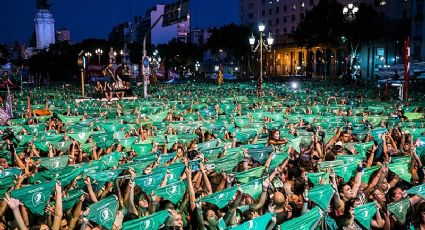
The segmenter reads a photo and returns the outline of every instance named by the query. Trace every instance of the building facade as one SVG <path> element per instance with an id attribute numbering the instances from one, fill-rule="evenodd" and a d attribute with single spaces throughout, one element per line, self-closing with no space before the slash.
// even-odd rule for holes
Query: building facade
<path id="1" fill-rule="evenodd" d="M 60 42 L 71 41 L 70 30 L 65 28 L 63 28 L 56 31 L 56 40 Z"/>
<path id="2" fill-rule="evenodd" d="M 255 32 L 257 27 L 260 23 L 264 25 L 266 34 L 270 32 L 275 39 L 275 43 L 272 52 L 266 54 L 267 56 L 265 66 L 267 74 L 276 75 L 312 75 L 324 78 L 330 76 L 334 77 L 345 73 L 348 54 L 346 44 L 341 44 L 341 47 L 315 47 L 308 49 L 301 47 L 297 47 L 290 36 L 304 19 L 308 11 L 318 4 L 320 0 L 240 0 L 240 18 L 241 24 L 249 27 Z M 401 63 L 402 53 L 402 43 L 403 37 L 394 36 L 400 28 L 404 28 L 411 17 L 411 9 L 410 0 L 395 1 L 383 0 L 363 0 L 354 2 L 346 0 L 338 1 L 345 6 L 350 3 L 357 5 L 364 3 L 372 5 L 378 13 L 380 17 L 386 21 L 385 27 L 388 34 L 383 41 L 377 41 L 367 45 L 363 45 L 356 56 L 356 68 L 360 68 L 363 76 L 371 78 L 380 66 Z M 424 29 L 418 27 L 417 31 L 424 33 Z"/>

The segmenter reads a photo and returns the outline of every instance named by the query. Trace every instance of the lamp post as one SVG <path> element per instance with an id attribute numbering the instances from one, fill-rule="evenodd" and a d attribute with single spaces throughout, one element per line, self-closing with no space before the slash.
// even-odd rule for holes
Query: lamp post
<path id="1" fill-rule="evenodd" d="M 350 3 L 343 7 L 343 14 L 348 23 L 352 23 L 355 19 L 357 11 L 358 13 L 359 8 L 352 3 Z M 351 54 L 352 47 L 351 41 L 347 43 L 347 49 L 348 49 L 347 53 L 348 57 L 347 66 L 347 74 L 350 75 L 351 71 L 350 71 L 352 63 L 352 61 L 354 58 Z M 344 39 L 345 41 L 349 39 L 348 37 L 348 39 L 344 37 Z"/>
<path id="2" fill-rule="evenodd" d="M 257 86 L 257 96 L 261 96 L 262 94 L 263 71 L 263 49 L 267 52 L 271 52 L 271 47 L 274 41 L 273 37 L 272 39 L 270 32 L 267 40 L 267 44 L 265 43 L 263 38 L 264 34 L 265 26 L 261 23 L 258 27 L 258 29 L 260 33 L 259 40 L 255 46 L 256 39 L 253 35 L 249 38 L 249 42 L 251 46 L 252 50 L 252 52 L 257 52 L 258 48 L 259 49 L 260 57 L 260 75 L 258 79 Z"/>
<path id="3" fill-rule="evenodd" d="M 100 58 L 103 53 L 103 50 L 99 48 L 95 50 L 95 52 L 98 57 L 98 62 L 100 65 Z"/>
<path id="4" fill-rule="evenodd" d="M 90 63 L 90 61 L 92 54 L 91 52 L 87 52 L 84 54 L 87 59 L 87 62 Z"/>

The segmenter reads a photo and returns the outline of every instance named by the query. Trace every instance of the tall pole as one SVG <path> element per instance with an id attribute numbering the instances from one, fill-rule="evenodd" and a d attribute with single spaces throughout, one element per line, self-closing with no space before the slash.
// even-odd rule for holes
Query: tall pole
<path id="1" fill-rule="evenodd" d="M 85 87 L 84 78 L 84 69 L 82 68 L 80 69 L 81 75 L 81 81 L 82 93 L 82 97 L 86 96 L 85 95 L 85 89 L 84 85 Z"/>
<path id="2" fill-rule="evenodd" d="M 257 91 L 258 96 L 261 96 L 262 89 L 263 73 L 262 67 L 263 67 L 263 38 L 263 33 L 264 32 L 260 31 L 260 37 L 259 41 L 260 49 L 260 76 L 258 80 Z"/>
<path id="3" fill-rule="evenodd" d="M 407 38 L 404 45 L 404 89 L 403 98 L 406 102 L 408 98 L 409 77 L 410 63 L 410 39 L 408 36 Z"/>

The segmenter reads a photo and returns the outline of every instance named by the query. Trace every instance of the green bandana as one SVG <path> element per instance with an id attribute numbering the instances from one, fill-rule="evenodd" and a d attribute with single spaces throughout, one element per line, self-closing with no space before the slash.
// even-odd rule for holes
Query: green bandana
<path id="1" fill-rule="evenodd" d="M 392 203 L 387 206 L 387 209 L 392 213 L 393 213 L 397 220 L 402 224 L 404 224 L 406 220 L 406 215 L 408 210 L 410 206 L 410 200 L 408 197 L 396 202 Z"/>
<path id="2" fill-rule="evenodd" d="M 50 157 L 40 158 L 40 161 L 41 159 L 40 165 L 50 170 L 53 169 L 58 169 L 66 167 L 69 160 L 69 156 L 67 155 L 62 155 L 64 156 L 60 156 L 49 158 Z"/>
<path id="3" fill-rule="evenodd" d="M 50 198 L 50 196 L 54 190 L 55 185 L 56 181 L 50 181 L 52 182 L 40 184 L 28 186 L 17 190 L 13 190 L 10 194 L 13 198 L 17 199 L 21 202 L 33 213 L 39 215 L 43 215 L 47 204 Z"/>
<path id="4" fill-rule="evenodd" d="M 170 214 L 168 210 L 164 210 L 162 211 L 156 212 L 148 216 L 142 217 L 141 218 L 129 221 L 123 223 L 123 230 L 143 229 L 144 230 L 156 230 L 160 228 L 163 225 L 170 215 Z"/>
<path id="5" fill-rule="evenodd" d="M 358 206 L 354 208 L 354 215 L 356 220 L 364 227 L 368 229 L 370 229 L 370 223 L 377 210 L 375 203 L 372 202 L 370 203 Z"/>
<path id="6" fill-rule="evenodd" d="M 396 174 L 402 179 L 408 182 L 412 181 L 411 180 L 411 173 L 410 175 L 408 164 L 410 163 L 404 162 L 395 162 L 397 163 L 392 163 L 387 165 L 390 170 Z"/>
<path id="7" fill-rule="evenodd" d="M 248 183 L 240 185 L 243 191 L 243 193 L 250 195 L 252 197 L 257 200 L 259 197 L 262 191 L 262 188 L 263 178 L 259 178 L 259 179 L 250 180 Z"/>
<path id="8" fill-rule="evenodd" d="M 173 183 L 155 190 L 155 194 L 165 199 L 170 201 L 174 204 L 176 204 L 181 200 L 185 193 L 186 189 L 186 181 L 182 181 L 174 183 Z"/>
<path id="9" fill-rule="evenodd" d="M 238 188 L 236 187 L 231 187 L 214 193 L 210 195 L 204 197 L 200 199 L 200 201 L 205 202 L 207 202 L 215 205 L 219 207 L 220 209 L 228 205 L 228 204 L 232 199 Z"/>
<path id="10" fill-rule="evenodd" d="M 327 210 L 327 209 L 335 191 L 334 191 L 333 187 L 329 184 L 325 184 L 323 185 L 319 185 L 314 187 L 308 191 L 308 198 L 310 199 L 318 205 L 323 210 Z"/>
<path id="11" fill-rule="evenodd" d="M 271 213 L 268 212 L 268 213 L 245 222 L 237 226 L 227 228 L 229 229 L 227 230 L 247 230 L 245 229 L 254 230 L 265 230 L 268 224 L 272 217 Z"/>
<path id="12" fill-rule="evenodd" d="M 163 180 L 166 173 L 165 171 L 160 171 L 158 172 L 149 174 L 138 177 L 135 178 L 135 184 L 139 186 L 146 194 L 150 194 L 150 192 L 154 190 L 159 188 L 160 185 Z"/>
<path id="13" fill-rule="evenodd" d="M 280 229 L 291 230 L 308 230 L 315 229 L 321 218 L 323 217 L 323 213 L 320 209 L 320 208 L 316 206 L 306 213 L 302 215 L 299 217 L 297 217 L 285 222 L 280 225 Z"/>
<path id="14" fill-rule="evenodd" d="M 118 201 L 116 195 L 112 195 L 99 201 L 89 206 L 90 210 L 88 217 L 88 219 L 98 224 L 107 229 L 112 229 L 115 219 L 118 206 Z"/>
<path id="15" fill-rule="evenodd" d="M 253 179 L 261 177 L 265 168 L 264 166 L 259 166 L 242 172 L 238 172 L 235 176 L 235 177 L 239 182 L 243 183 L 247 183 Z"/>

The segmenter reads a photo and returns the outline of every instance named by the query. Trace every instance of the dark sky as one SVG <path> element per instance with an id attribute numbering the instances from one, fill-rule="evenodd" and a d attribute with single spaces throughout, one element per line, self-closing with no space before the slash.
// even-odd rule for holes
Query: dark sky
<path id="1" fill-rule="evenodd" d="M 53 0 L 52 10 L 55 20 L 55 29 L 64 28 L 70 29 L 71 33 L 71 39 L 77 42 L 87 38 L 107 38 L 108 34 L 113 26 L 130 19 L 130 15 L 145 15 L 146 10 L 157 4 L 173 2 L 170 0 Z M 34 29 L 34 17 L 36 12 L 35 5 L 35 0 L 0 0 L 0 43 L 8 43 L 14 41 L 22 41 L 27 43 Z M 239 0 L 191 0 L 191 12 L 192 26 L 206 28 L 210 26 L 219 26 L 231 23 L 239 23 Z"/>

